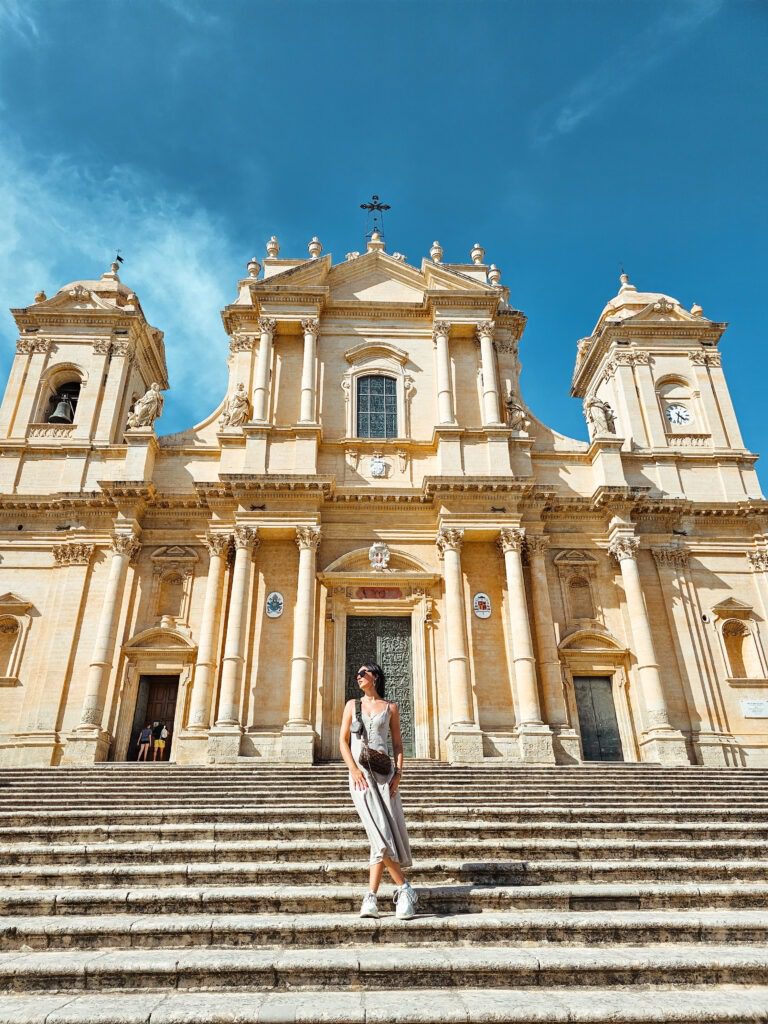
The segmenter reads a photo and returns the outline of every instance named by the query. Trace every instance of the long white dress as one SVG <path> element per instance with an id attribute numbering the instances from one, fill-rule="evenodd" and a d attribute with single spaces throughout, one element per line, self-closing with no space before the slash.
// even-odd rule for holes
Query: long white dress
<path id="1" fill-rule="evenodd" d="M 355 789 L 350 775 L 350 791 L 354 804 L 364 826 L 371 846 L 370 864 L 381 863 L 385 856 L 398 863 L 401 868 L 409 867 L 412 862 L 410 846 L 399 792 L 393 797 L 390 791 L 389 783 L 394 773 L 394 766 L 385 778 L 361 767 L 359 761 L 362 744 L 361 735 L 351 732 L 351 751 L 354 759 L 363 772 L 368 783 L 368 789 L 363 791 Z M 370 717 L 362 710 L 363 723 L 367 733 L 369 747 L 385 752 L 390 729 L 391 707 L 388 703 L 386 709 Z"/>

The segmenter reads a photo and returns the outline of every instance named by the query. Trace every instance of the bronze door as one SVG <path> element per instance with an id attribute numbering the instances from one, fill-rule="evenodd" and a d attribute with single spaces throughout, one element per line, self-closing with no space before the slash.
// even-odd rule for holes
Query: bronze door
<path id="1" fill-rule="evenodd" d="M 401 729 L 405 756 L 413 757 L 415 753 L 411 627 L 411 616 L 349 616 L 347 620 L 345 701 L 361 695 L 356 680 L 356 673 L 362 663 L 376 661 L 384 671 L 386 682 L 386 699 L 397 702 L 400 711 Z"/>
<path id="2" fill-rule="evenodd" d="M 173 738 L 173 730 L 178 692 L 179 676 L 146 676 L 142 678 L 142 683 L 146 680 L 148 685 L 147 692 L 146 719 L 150 724 L 156 722 L 164 723 L 169 734 L 162 759 L 169 760 Z"/>
<path id="3" fill-rule="evenodd" d="M 612 679 L 608 677 L 573 677 L 580 728 L 583 756 L 586 761 L 624 761 L 623 754 L 612 690 Z"/>

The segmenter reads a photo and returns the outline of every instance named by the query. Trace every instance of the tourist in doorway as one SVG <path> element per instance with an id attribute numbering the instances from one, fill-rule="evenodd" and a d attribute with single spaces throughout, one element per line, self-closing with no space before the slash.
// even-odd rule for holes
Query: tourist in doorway
<path id="1" fill-rule="evenodd" d="M 379 664 L 369 663 L 361 666 L 357 674 L 357 682 L 362 693 L 362 698 L 348 700 L 344 710 L 339 737 L 340 752 L 350 771 L 350 793 L 371 844 L 369 867 L 369 891 L 363 900 L 360 917 L 379 917 L 377 894 L 385 866 L 397 887 L 395 892 L 396 916 L 402 920 L 415 917 L 418 896 L 403 874 L 403 870 L 412 864 L 409 841 L 399 791 L 403 762 L 403 749 L 398 706 L 384 698 L 384 674 Z M 387 753 L 388 738 L 391 733 L 394 763 Z"/>
<path id="2" fill-rule="evenodd" d="M 153 747 L 153 761 L 163 760 L 165 751 L 166 743 L 168 736 L 168 732 L 164 722 L 154 722 L 152 727 Z"/>
<path id="3" fill-rule="evenodd" d="M 138 742 L 138 752 L 137 761 L 147 761 L 150 747 L 152 740 L 152 728 L 150 723 L 146 723 L 139 735 Z"/>

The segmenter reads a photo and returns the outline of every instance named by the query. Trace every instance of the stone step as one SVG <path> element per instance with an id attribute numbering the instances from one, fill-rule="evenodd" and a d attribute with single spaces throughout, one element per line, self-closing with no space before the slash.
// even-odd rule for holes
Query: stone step
<path id="1" fill-rule="evenodd" d="M 313 821 L 196 821 L 147 824 L 146 820 L 128 824 L 93 824 L 86 822 L 61 826 L 40 824 L 21 827 L 0 826 L 0 844 L 62 844 L 110 842 L 114 843 L 216 840 L 245 841 L 258 838 L 273 840 L 343 838 L 355 833 L 361 827 L 353 810 L 345 820 Z M 444 839 L 470 836 L 480 839 L 597 839 L 649 841 L 670 840 L 691 842 L 743 840 L 768 847 L 768 823 L 670 822 L 597 822 L 473 820 L 439 819 L 429 820 L 409 819 L 408 829 L 411 839 Z"/>
<path id="2" fill-rule="evenodd" d="M 172 862 L 180 864 L 278 861 L 290 866 L 327 860 L 360 863 L 366 860 L 370 845 L 365 837 L 347 834 L 337 838 L 222 840 L 115 842 L 97 842 L 90 844 L 17 844 L 0 846 L 0 879 L 14 873 L 20 858 L 27 867 L 65 865 L 122 867 L 127 865 Z M 544 868 L 551 861 L 679 860 L 732 862 L 761 861 L 764 870 L 768 871 L 768 853 L 764 842 L 738 839 L 707 840 L 583 839 L 548 838 L 500 839 L 474 837 L 470 839 L 413 838 L 411 845 L 416 864 L 426 857 L 488 862 L 533 861 Z"/>
<path id="3" fill-rule="evenodd" d="M 544 946 L 533 948 L 497 946 L 425 948 L 388 944 L 384 954 L 377 946 L 348 948 L 169 948 L 146 950 L 67 950 L 0 953 L 0 990 L 22 994 L 38 992 L 122 992 L 139 990 L 215 990 L 298 991 L 316 989 L 391 991 L 395 989 L 498 988 L 695 985 L 705 979 L 709 985 L 761 985 L 768 976 L 768 949 L 762 945 L 666 944 L 614 945 L 609 948 Z"/>
<path id="4" fill-rule="evenodd" d="M 324 880 L 304 885 L 282 884 L 245 885 L 235 882 L 229 885 L 167 885 L 162 878 L 155 878 L 155 886 L 77 888 L 73 887 L 0 888 L 0 915 L 21 917 L 85 915 L 153 915 L 161 905 L 165 914 L 255 914 L 278 913 L 305 915 L 320 913 L 357 913 L 366 884 L 332 884 Z M 462 884 L 419 885 L 420 909 L 423 913 L 474 913 L 519 910 L 578 911 L 587 912 L 763 909 L 768 908 L 768 882 L 669 882 L 653 880 L 644 882 L 571 882 L 505 886 Z M 383 887 L 382 898 L 386 902 L 391 897 L 392 887 Z"/>
<path id="5" fill-rule="evenodd" d="M 367 865 L 358 859 L 354 861 L 281 862 L 277 861 L 170 862 L 129 864 L 113 863 L 86 865 L 52 864 L 0 866 L 0 883 L 9 886 L 130 886 L 195 884 L 217 886 L 237 879 L 240 883 L 309 884 L 322 880 L 331 883 L 350 880 L 362 885 L 367 875 Z M 607 860 L 494 861 L 485 859 L 474 862 L 447 858 L 443 860 L 419 859 L 413 872 L 414 881 L 424 885 L 456 883 L 509 885 L 580 881 L 675 881 L 695 884 L 708 881 L 760 881 L 766 877 L 768 866 L 767 860 L 653 860 L 649 859 Z"/>
<path id="6" fill-rule="evenodd" d="M 617 989 L 602 987 L 566 988 L 470 989 L 455 987 L 438 990 L 349 991 L 307 990 L 300 992 L 132 992 L 128 994 L 71 993 L 0 996 L 0 1024 L 236 1024 L 318 1024 L 321 1020 L 330 1024 L 454 1024 L 608 1024 L 659 1024 L 671 1021 L 680 1024 L 762 1024 L 768 1015 L 768 986 L 745 987 L 693 985 L 684 989 L 667 987 Z"/>
<path id="7" fill-rule="evenodd" d="M 33 917 L 22 921 L 15 917 L 0 917 L 0 951 L 139 948 L 146 949 L 204 947 L 280 947 L 364 947 L 374 943 L 423 947 L 550 944 L 603 946 L 611 942 L 632 946 L 666 943 L 705 944 L 765 944 L 768 937 L 768 911 L 627 912 L 505 911 L 446 915 L 423 914 L 409 922 L 396 920 L 391 896 L 382 894 L 379 901 L 380 918 L 360 920 L 356 913 L 250 914 L 170 913 L 144 914 Z"/>

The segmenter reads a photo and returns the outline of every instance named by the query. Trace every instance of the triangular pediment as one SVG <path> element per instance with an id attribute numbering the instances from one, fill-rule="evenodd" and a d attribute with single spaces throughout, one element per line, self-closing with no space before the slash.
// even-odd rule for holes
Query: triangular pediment
<path id="1" fill-rule="evenodd" d="M 480 295 L 498 294 L 496 290 L 491 286 L 457 270 L 441 264 L 436 264 L 425 259 L 422 265 L 422 271 L 427 287 L 431 291 L 445 291 L 461 293 L 473 293 Z"/>
<path id="2" fill-rule="evenodd" d="M 26 600 L 13 592 L 6 592 L 0 596 L 0 613 L 9 614 L 23 614 L 32 606 L 32 602 Z"/>
<path id="3" fill-rule="evenodd" d="M 720 602 L 711 609 L 719 618 L 732 617 L 749 617 L 753 611 L 753 607 L 735 598 L 731 597 Z"/>
<path id="4" fill-rule="evenodd" d="M 554 562 L 560 565 L 575 565 L 596 564 L 597 560 L 594 556 L 583 550 L 571 549 L 559 553 L 554 557 Z"/>
<path id="5" fill-rule="evenodd" d="M 414 268 L 384 253 L 371 251 L 333 268 L 329 276 L 330 296 L 332 302 L 362 301 L 366 302 L 419 303 L 423 301 L 426 283 L 422 274 Z"/>
<path id="6" fill-rule="evenodd" d="M 83 285 L 77 285 L 66 290 L 62 290 L 49 299 L 36 303 L 34 307 L 35 311 L 53 312 L 82 311 L 115 311 L 115 304 L 107 302 Z"/>
<path id="7" fill-rule="evenodd" d="M 273 286 L 308 287 L 325 285 L 331 266 L 331 255 L 314 259 L 310 259 L 272 274 L 254 283 L 257 289 L 268 289 Z"/>
<path id="8" fill-rule="evenodd" d="M 683 323 L 700 322 L 701 318 L 696 317 L 676 303 L 664 297 L 660 297 L 657 301 L 650 303 L 634 315 L 626 318 L 624 322 Z"/>

